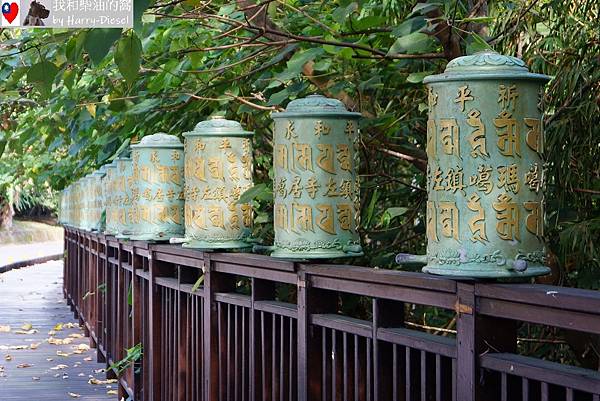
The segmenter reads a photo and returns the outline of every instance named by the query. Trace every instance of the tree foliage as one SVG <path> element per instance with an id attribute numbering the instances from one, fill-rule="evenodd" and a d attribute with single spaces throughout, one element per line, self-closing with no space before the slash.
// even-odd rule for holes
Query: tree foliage
<path id="1" fill-rule="evenodd" d="M 0 36 L 0 90 L 3 160 L 32 154 L 39 159 L 37 174 L 25 174 L 58 190 L 110 160 L 125 140 L 161 131 L 179 135 L 215 112 L 240 121 L 254 132 L 256 180 L 260 185 L 252 195 L 257 206 L 256 235 L 267 243 L 271 240 L 272 111 L 279 110 L 291 100 L 317 92 L 342 100 L 349 109 L 362 112 L 362 222 L 361 235 L 367 252 L 362 264 L 392 268 L 395 252 L 424 252 L 425 142 L 427 108 L 422 80 L 428 74 L 441 72 L 449 59 L 488 48 L 524 58 L 532 70 L 554 76 L 545 95 L 548 168 L 553 180 L 548 192 L 549 244 L 560 261 L 560 269 L 573 284 L 597 288 L 600 276 L 599 252 L 594 243 L 600 236 L 600 168 L 595 156 L 600 149 L 598 114 L 599 73 L 598 10 L 594 0 L 571 1 L 545 0 L 487 2 L 470 0 L 419 2 L 400 0 L 325 1 L 287 0 L 208 2 L 196 0 L 161 1 L 151 4 L 135 0 L 136 19 L 135 29 L 51 30 L 1 31 Z"/>

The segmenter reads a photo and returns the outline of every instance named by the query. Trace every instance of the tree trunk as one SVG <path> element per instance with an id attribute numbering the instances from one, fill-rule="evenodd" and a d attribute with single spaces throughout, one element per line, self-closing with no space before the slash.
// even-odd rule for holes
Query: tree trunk
<path id="1" fill-rule="evenodd" d="M 7 230 L 12 228 L 14 211 L 11 203 L 7 197 L 1 196 L 0 199 L 0 230 Z"/>

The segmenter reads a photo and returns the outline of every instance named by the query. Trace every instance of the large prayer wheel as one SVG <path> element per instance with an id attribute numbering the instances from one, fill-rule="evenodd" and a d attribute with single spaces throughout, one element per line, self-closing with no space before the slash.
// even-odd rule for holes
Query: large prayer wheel
<path id="1" fill-rule="evenodd" d="M 181 237 L 184 233 L 184 218 L 183 214 L 184 200 L 184 162 L 183 145 L 177 136 L 158 133 L 143 138 L 139 143 L 131 146 L 132 150 L 133 167 L 132 196 L 131 220 L 133 224 L 130 239 L 134 240 L 157 241 L 167 241 L 175 237 Z"/>
<path id="2" fill-rule="evenodd" d="M 251 140 L 252 132 L 244 131 L 239 122 L 227 120 L 222 117 L 215 117 L 209 120 L 198 123 L 192 131 L 184 134 L 185 140 L 185 240 L 184 247 L 208 249 L 247 248 L 252 247 L 247 241 L 251 233 L 253 217 L 251 204 L 238 204 L 241 194 L 253 186 L 252 145 Z"/>
<path id="3" fill-rule="evenodd" d="M 543 187 L 545 183 L 543 155 L 543 135 L 540 105 L 542 89 L 549 78 L 544 75 L 530 73 L 522 60 L 488 51 L 450 60 L 443 74 L 426 77 L 424 81 L 428 89 L 429 117 L 427 125 L 428 184 L 427 221 L 427 264 L 422 271 L 444 275 L 478 277 L 506 277 L 542 275 L 550 271 L 544 266 L 545 254 L 543 237 L 544 215 Z"/>
<path id="4" fill-rule="evenodd" d="M 106 166 L 106 174 L 103 180 L 106 210 L 106 222 L 104 234 L 111 235 L 117 235 L 118 214 L 117 197 L 115 188 L 116 174 L 116 161 L 114 161 L 107 165 Z"/>
<path id="5" fill-rule="evenodd" d="M 114 184 L 115 203 L 116 213 L 115 229 L 117 238 L 126 239 L 131 235 L 133 226 L 131 215 L 132 189 L 130 185 L 133 173 L 132 158 L 123 156 L 115 159 L 116 163 L 116 168 Z"/>
<path id="6" fill-rule="evenodd" d="M 274 144 L 274 206 L 275 250 L 271 256 L 286 258 L 336 258 L 362 255 L 358 230 L 360 207 L 360 190 L 357 172 L 358 164 L 358 125 L 359 113 L 348 112 L 340 101 L 316 95 L 291 101 L 284 112 L 272 114 L 275 121 Z"/>

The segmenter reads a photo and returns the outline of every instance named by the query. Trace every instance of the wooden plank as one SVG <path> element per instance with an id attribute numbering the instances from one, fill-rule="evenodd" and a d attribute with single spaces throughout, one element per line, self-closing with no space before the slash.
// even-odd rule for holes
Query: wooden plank
<path id="1" fill-rule="evenodd" d="M 96 350 L 87 348 L 90 339 L 84 337 L 82 328 L 78 326 L 68 327 L 66 323 L 77 324 L 64 300 L 62 287 L 63 263 L 58 261 L 28 267 L 0 274 L 0 326 L 11 326 L 11 332 L 0 332 L 0 397 L 1 401 L 26 400 L 44 401 L 72 399 L 67 393 L 78 394 L 80 400 L 98 401 L 107 400 L 117 400 L 117 396 L 107 394 L 106 385 L 92 385 L 87 382 L 91 376 L 103 381 L 106 377 L 100 371 L 106 365 L 97 363 Z M 32 324 L 32 331 L 27 334 L 16 334 L 25 323 Z M 73 342 L 67 344 L 52 344 L 47 342 L 50 337 Z M 56 334 L 52 336 L 48 334 L 59 323 L 63 325 L 61 330 L 55 330 Z M 117 384 L 110 384 L 113 390 L 117 390 Z M 59 370 L 57 365 L 64 365 Z"/>
<path id="2" fill-rule="evenodd" d="M 600 291 L 587 290 L 572 288 L 534 284 L 476 284 L 475 289 L 477 297 L 496 299 L 555 308 L 558 309 L 571 310 L 581 312 L 586 312 L 598 315 L 600 314 Z"/>
<path id="3" fill-rule="evenodd" d="M 254 301 L 254 309 L 257 310 L 288 317 L 295 319 L 297 318 L 297 308 L 294 304 L 277 301 Z"/>
<path id="4" fill-rule="evenodd" d="M 600 372 L 568 365 L 561 364 L 530 357 L 513 354 L 503 353 L 488 353 L 480 357 L 480 363 L 483 368 L 506 373 L 516 376 L 562 386 L 567 386 L 572 389 L 594 394 L 600 394 Z"/>
<path id="5" fill-rule="evenodd" d="M 436 335 L 403 328 L 379 328 L 377 331 L 377 338 L 384 341 L 417 349 L 452 358 L 456 358 L 456 340 L 451 338 Z"/>
<path id="6" fill-rule="evenodd" d="M 367 338 L 372 338 L 372 326 L 371 322 L 346 316 L 335 314 L 312 314 L 309 320 L 312 325 L 323 327 L 358 335 Z"/>

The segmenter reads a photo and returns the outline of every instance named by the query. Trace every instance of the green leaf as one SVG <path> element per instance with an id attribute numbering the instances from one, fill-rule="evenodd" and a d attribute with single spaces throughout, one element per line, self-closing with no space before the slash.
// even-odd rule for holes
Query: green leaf
<path id="1" fill-rule="evenodd" d="M 487 50 L 491 50 L 492 48 L 483 38 L 474 32 L 470 32 L 466 50 L 468 54 L 473 54 L 482 51 Z"/>
<path id="2" fill-rule="evenodd" d="M 546 36 L 550 35 L 550 29 L 546 23 L 542 22 L 538 22 L 536 25 L 535 30 L 536 28 L 536 32 L 542 36 Z"/>
<path id="3" fill-rule="evenodd" d="M 51 61 L 44 60 L 39 63 L 32 65 L 29 69 L 27 73 L 27 80 L 36 86 L 39 92 L 45 97 L 49 96 L 52 88 L 52 84 L 56 75 L 58 72 L 58 68 Z"/>
<path id="4" fill-rule="evenodd" d="M 249 203 L 253 200 L 257 200 L 270 201 L 273 199 L 273 193 L 271 189 L 264 183 L 260 183 L 250 188 L 242 194 L 237 202 L 239 204 Z"/>
<path id="5" fill-rule="evenodd" d="M 197 291 L 203 283 L 204 281 L 204 275 L 201 275 L 198 279 L 193 286 L 191 290 L 193 292 Z"/>
<path id="6" fill-rule="evenodd" d="M 67 69 L 63 74 L 63 81 L 65 86 L 70 90 L 71 90 L 75 82 L 76 72 L 72 69 Z"/>
<path id="7" fill-rule="evenodd" d="M 80 60 L 84 45 L 86 36 L 86 31 L 81 31 L 80 33 L 73 37 L 68 40 L 65 50 L 65 55 L 68 61 L 73 64 L 77 64 Z"/>
<path id="8" fill-rule="evenodd" d="M 142 17 L 147 8 L 150 6 L 151 0 L 134 0 L 133 9 L 133 16 L 134 28 L 136 31 L 140 29 L 142 24 Z"/>
<path id="9" fill-rule="evenodd" d="M 388 55 L 401 53 L 416 54 L 430 51 L 434 49 L 436 42 L 434 38 L 427 34 L 419 32 L 413 32 L 413 33 L 403 36 L 397 39 L 389 50 Z"/>
<path id="10" fill-rule="evenodd" d="M 430 71 L 425 71 L 423 72 L 415 72 L 410 74 L 407 78 L 407 82 L 414 83 L 421 83 L 425 77 L 432 74 L 432 72 Z"/>
<path id="11" fill-rule="evenodd" d="M 318 48 L 313 48 L 302 51 L 297 52 L 287 63 L 287 70 L 295 75 L 299 74 L 302 70 L 303 66 L 309 61 L 313 60 L 324 52 L 323 48 L 317 47 Z"/>
<path id="12" fill-rule="evenodd" d="M 284 89 L 278 92 L 273 93 L 269 98 L 267 105 L 271 106 L 272 105 L 279 105 L 289 97 L 289 93 L 287 88 L 284 88 Z"/>
<path id="13" fill-rule="evenodd" d="M 137 35 L 131 30 L 129 34 L 121 38 L 117 43 L 114 58 L 119 70 L 130 86 L 136 79 L 139 72 L 142 50 L 141 42 Z"/>
<path id="14" fill-rule="evenodd" d="M 89 55 L 92 62 L 97 65 L 104 59 L 114 42 L 120 37 L 122 29 L 118 28 L 96 28 L 89 31 L 85 37 L 84 48 Z"/>
<path id="15" fill-rule="evenodd" d="M 421 16 L 410 18 L 404 21 L 399 25 L 393 29 L 392 34 L 395 37 L 400 37 L 408 35 L 414 32 L 417 32 L 426 26 L 426 21 L 425 17 Z"/>
<path id="16" fill-rule="evenodd" d="M 387 209 L 386 210 L 382 216 L 382 224 L 388 226 L 394 218 L 405 214 L 409 209 L 405 207 L 391 207 Z"/>

